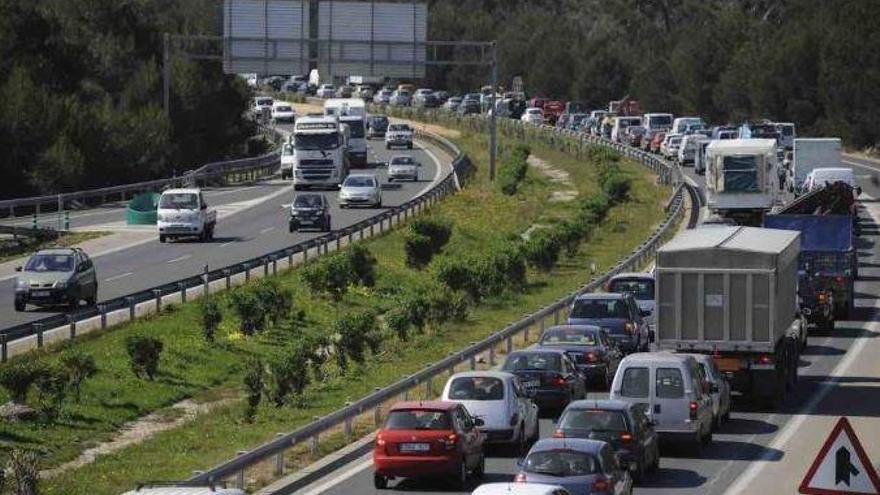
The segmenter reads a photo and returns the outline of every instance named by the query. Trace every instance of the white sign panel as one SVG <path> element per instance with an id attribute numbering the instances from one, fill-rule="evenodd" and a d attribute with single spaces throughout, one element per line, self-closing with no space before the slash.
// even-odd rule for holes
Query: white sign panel
<path id="1" fill-rule="evenodd" d="M 846 418 L 841 418 L 827 439 L 805 477 L 799 489 L 799 493 L 809 495 L 880 495 L 880 480 L 849 422 Z"/>

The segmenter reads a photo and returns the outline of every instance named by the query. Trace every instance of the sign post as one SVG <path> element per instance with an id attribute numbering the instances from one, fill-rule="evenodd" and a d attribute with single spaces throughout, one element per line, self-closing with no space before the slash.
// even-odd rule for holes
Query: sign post
<path id="1" fill-rule="evenodd" d="M 799 487 L 799 493 L 806 495 L 880 495 L 880 478 L 871 463 L 847 418 L 841 417 L 822 447 Z"/>

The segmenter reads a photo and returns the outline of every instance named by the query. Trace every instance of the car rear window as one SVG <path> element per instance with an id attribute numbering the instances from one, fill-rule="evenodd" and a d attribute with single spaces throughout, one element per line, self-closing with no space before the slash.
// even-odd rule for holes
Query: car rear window
<path id="1" fill-rule="evenodd" d="M 559 428 L 566 430 L 575 430 L 605 432 L 624 432 L 628 430 L 625 414 L 621 411 L 612 411 L 596 409 L 569 409 L 559 421 Z"/>
<path id="2" fill-rule="evenodd" d="M 676 368 L 658 368 L 656 371 L 656 384 L 655 382 L 656 396 L 659 398 L 682 398 L 684 395 L 684 385 L 680 369 Z"/>
<path id="3" fill-rule="evenodd" d="M 616 279 L 611 282 L 609 287 L 610 291 L 617 293 L 632 293 L 637 300 L 654 300 L 654 281 L 649 279 L 639 278 L 631 278 L 629 279 Z"/>
<path id="4" fill-rule="evenodd" d="M 523 470 L 530 473 L 543 474 L 559 477 L 581 476 L 601 473 L 599 461 L 591 454 L 570 450 L 549 450 L 530 453 L 523 463 Z"/>
<path id="5" fill-rule="evenodd" d="M 647 398 L 649 395 L 649 370 L 645 367 L 629 367 L 624 370 L 622 381 L 621 395 L 625 397 L 638 398 Z"/>
<path id="6" fill-rule="evenodd" d="M 570 315 L 571 318 L 586 318 L 593 319 L 616 318 L 628 318 L 626 303 L 621 299 L 581 299 L 576 301 Z"/>
<path id="7" fill-rule="evenodd" d="M 504 400 L 504 384 L 501 379 L 489 377 L 462 377 L 454 379 L 450 386 L 449 399 L 454 400 L 488 401 L 493 400 Z"/>
<path id="8" fill-rule="evenodd" d="M 396 410 L 390 412 L 385 424 L 385 430 L 452 430 L 452 424 L 449 415 L 446 411 L 418 410 Z"/>
<path id="9" fill-rule="evenodd" d="M 596 332 L 584 329 L 573 329 L 558 329 L 548 330 L 541 339 L 540 344 L 545 346 L 560 345 L 575 345 L 594 346 L 598 345 Z"/>
<path id="10" fill-rule="evenodd" d="M 503 367 L 503 371 L 511 371 L 532 369 L 541 370 L 557 371 L 561 369 L 561 360 L 559 354 L 543 353 L 522 353 L 520 354 L 513 354 L 508 357 Z"/>

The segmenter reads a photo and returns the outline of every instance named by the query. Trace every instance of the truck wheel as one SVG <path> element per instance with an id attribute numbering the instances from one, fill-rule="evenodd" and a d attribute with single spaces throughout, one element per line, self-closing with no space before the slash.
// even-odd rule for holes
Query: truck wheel
<path id="1" fill-rule="evenodd" d="M 302 186 L 298 184 L 294 184 L 294 189 L 295 191 L 299 191 L 302 190 Z"/>
<path id="2" fill-rule="evenodd" d="M 166 241 L 166 236 L 160 234 L 159 237 L 159 242 L 161 243 L 165 243 Z"/>
<path id="3" fill-rule="evenodd" d="M 21 299 L 15 299 L 14 304 L 14 308 L 16 312 L 21 312 L 25 311 L 26 307 L 27 304 L 25 300 Z"/>
<path id="4" fill-rule="evenodd" d="M 390 150 L 391 149 L 391 145 L 386 143 L 386 150 Z"/>
<path id="5" fill-rule="evenodd" d="M 331 220 L 329 217 L 325 222 L 323 227 L 324 232 L 329 232 L 332 230 L 331 225 Z"/>
<path id="6" fill-rule="evenodd" d="M 379 490 L 387 489 L 388 483 L 388 478 L 375 472 L 374 477 L 374 487 Z"/>

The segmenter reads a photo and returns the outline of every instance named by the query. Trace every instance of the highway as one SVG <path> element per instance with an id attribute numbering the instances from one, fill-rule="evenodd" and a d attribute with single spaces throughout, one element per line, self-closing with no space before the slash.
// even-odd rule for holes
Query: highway
<path id="1" fill-rule="evenodd" d="M 288 211 L 283 206 L 292 203 L 293 187 L 289 182 L 274 180 L 252 186 L 212 191 L 208 196 L 209 205 L 217 208 L 220 214 L 214 240 L 207 244 L 184 240 L 162 244 L 155 238 L 118 251 L 95 257 L 99 286 L 99 301 L 118 297 L 175 280 L 202 273 L 206 264 L 213 268 L 225 266 L 256 257 L 320 235 L 317 231 L 289 233 L 287 226 Z M 386 151 L 382 141 L 369 141 L 369 168 L 385 183 L 386 170 L 376 164 L 385 163 L 394 155 L 409 154 L 423 164 L 420 182 L 395 183 L 383 190 L 383 203 L 386 208 L 399 205 L 424 192 L 446 175 L 442 172 L 449 169 L 450 158 L 434 147 L 423 148 L 420 142 L 413 151 L 394 150 Z M 0 281 L 0 317 L 3 328 L 36 320 L 56 313 L 57 308 L 29 308 L 27 312 L 17 313 L 13 309 L 14 278 Z M 324 191 L 331 203 L 332 224 L 334 229 L 354 224 L 376 214 L 379 209 L 339 209 L 336 205 L 336 191 Z M 97 211 L 84 212 L 74 216 L 73 228 L 98 226 L 111 222 L 124 222 L 124 209 L 118 207 Z"/>
<path id="2" fill-rule="evenodd" d="M 856 175 L 863 189 L 861 215 L 863 232 L 857 242 L 860 265 L 860 280 L 856 282 L 857 321 L 838 322 L 835 331 L 823 333 L 811 328 L 808 346 L 801 358 L 799 384 L 777 411 L 762 410 L 738 397 L 734 397 L 732 419 L 714 434 L 714 443 L 696 459 L 685 446 L 662 443 L 660 469 L 634 490 L 634 494 L 653 494 L 794 493 L 829 429 L 828 421 L 844 415 L 855 418 L 861 428 L 868 453 L 876 464 L 880 459 L 880 428 L 876 420 L 880 415 L 880 390 L 877 386 L 880 368 L 873 356 L 880 351 L 880 327 L 877 310 L 880 291 L 880 254 L 876 245 L 879 234 L 880 208 L 876 198 L 880 198 L 880 166 L 875 162 L 847 158 L 847 162 L 857 169 Z M 471 493 L 451 489 L 440 480 L 392 482 L 388 491 L 373 488 L 371 455 L 367 454 L 294 493 L 309 495 L 386 494 L 425 492 L 440 494 Z M 482 480 L 472 480 L 470 490 L 485 482 L 511 481 L 516 472 L 516 459 L 490 450 L 486 474 Z M 541 420 L 541 437 L 547 437 L 553 433 L 553 419 L 546 418 Z M 689 167 L 686 172 L 699 186 L 704 182 Z M 607 392 L 591 391 L 590 398 L 607 397 Z M 759 485 L 765 490 L 754 490 Z"/>

